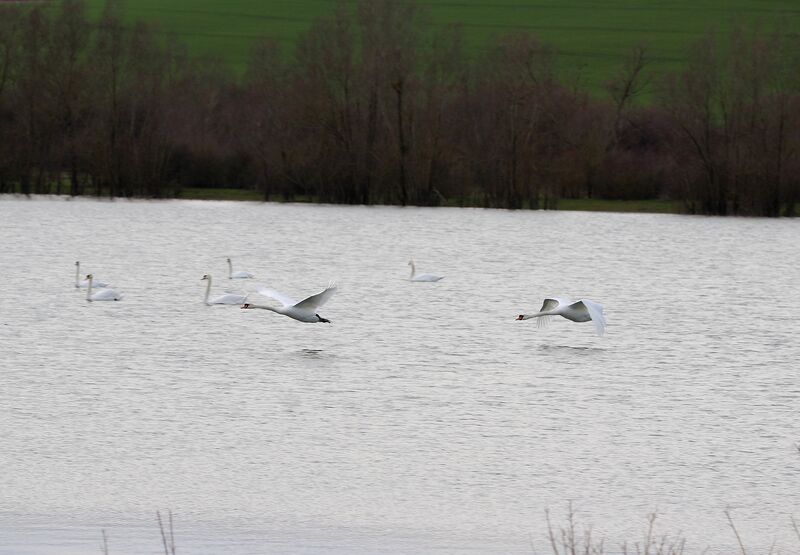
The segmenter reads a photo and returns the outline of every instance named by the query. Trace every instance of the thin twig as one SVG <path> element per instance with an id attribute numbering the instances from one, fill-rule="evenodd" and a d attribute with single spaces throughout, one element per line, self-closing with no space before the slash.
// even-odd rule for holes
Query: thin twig
<path id="1" fill-rule="evenodd" d="M 800 528 L 798 524 L 793 515 L 790 517 L 793 529 L 798 538 L 799 542 L 800 540 Z"/>
<path id="2" fill-rule="evenodd" d="M 730 526 L 734 533 L 741 550 L 742 555 L 747 555 L 746 549 L 740 536 L 735 526 L 729 511 L 731 510 L 727 509 L 723 512 L 726 516 Z"/>
<path id="3" fill-rule="evenodd" d="M 159 511 L 157 509 L 157 519 L 162 539 L 164 550 L 165 555 L 169 555 L 167 540 L 165 531 L 162 519 Z"/>
<path id="4" fill-rule="evenodd" d="M 173 520 L 173 516 L 170 508 L 169 511 L 169 524 L 170 540 L 171 554 L 174 555 L 176 554 L 175 541 L 174 535 Z"/>
<path id="5" fill-rule="evenodd" d="M 107 535 L 105 529 L 101 529 L 102 539 L 102 543 L 101 547 L 103 555 L 107 555 L 109 554 L 108 547 L 108 540 Z"/>
<path id="6" fill-rule="evenodd" d="M 549 509 L 545 509 L 546 520 L 548 529 L 548 533 L 550 541 L 554 554 L 555 555 L 560 555 L 551 521 L 549 515 Z"/>
<path id="7" fill-rule="evenodd" d="M 656 513 L 655 512 L 648 514 L 648 527 L 645 542 L 644 551 L 644 555 L 649 555 L 650 551 L 651 543 L 653 542 L 652 537 L 654 527 L 654 523 L 656 518 Z"/>

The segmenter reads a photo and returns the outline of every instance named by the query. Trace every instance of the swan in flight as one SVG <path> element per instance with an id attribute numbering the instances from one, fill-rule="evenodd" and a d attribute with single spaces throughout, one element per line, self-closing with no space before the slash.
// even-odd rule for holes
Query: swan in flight
<path id="1" fill-rule="evenodd" d="M 112 289 L 106 289 L 108 288 L 101 289 L 93 293 L 92 291 L 93 285 L 93 275 L 89 273 L 86 277 L 88 283 L 88 287 L 86 301 L 118 301 L 122 299 L 122 295 Z"/>
<path id="2" fill-rule="evenodd" d="M 219 304 L 240 305 L 247 301 L 247 295 L 241 295 L 233 293 L 227 293 L 209 300 L 209 297 L 212 284 L 212 278 L 210 274 L 206 274 L 200 279 L 208 281 L 204 299 L 204 303 L 207 305 Z"/>
<path id="3" fill-rule="evenodd" d="M 417 282 L 436 282 L 442 279 L 445 276 L 438 276 L 431 274 L 424 274 L 416 275 L 416 270 L 415 265 L 412 258 L 412 260 L 409 260 L 408 264 L 411 268 L 411 274 L 408 281 Z"/>
<path id="4" fill-rule="evenodd" d="M 229 279 L 248 279 L 256 277 L 249 272 L 245 271 L 241 271 L 233 272 L 232 267 L 232 263 L 230 258 L 227 258 L 227 262 L 229 267 Z"/>
<path id="5" fill-rule="evenodd" d="M 85 288 L 89 286 L 89 280 L 80 280 L 80 262 L 76 260 L 75 264 L 76 268 L 75 283 L 75 288 Z M 96 280 L 93 284 L 95 288 L 104 288 L 110 285 L 100 280 Z"/>
<path id="6" fill-rule="evenodd" d="M 569 320 L 576 322 L 582 322 L 591 321 L 594 323 L 596 332 L 598 336 L 602 336 L 605 330 L 606 322 L 603 312 L 603 306 L 595 302 L 585 299 L 574 301 L 564 298 L 546 298 L 539 312 L 532 314 L 520 314 L 516 320 L 526 320 L 532 318 L 538 318 L 537 324 L 540 326 L 546 325 L 552 316 L 561 316 Z"/>
<path id="7" fill-rule="evenodd" d="M 278 301 L 284 306 L 278 307 L 246 303 L 242 305 L 242 309 L 263 309 L 272 311 L 289 317 L 302 322 L 311 323 L 323 322 L 324 323 L 330 323 L 330 320 L 322 317 L 317 313 L 317 309 L 330 299 L 336 291 L 337 287 L 332 283 L 320 293 L 308 297 L 299 302 L 279 292 L 262 287 L 256 290 L 259 294 L 273 299 Z"/>

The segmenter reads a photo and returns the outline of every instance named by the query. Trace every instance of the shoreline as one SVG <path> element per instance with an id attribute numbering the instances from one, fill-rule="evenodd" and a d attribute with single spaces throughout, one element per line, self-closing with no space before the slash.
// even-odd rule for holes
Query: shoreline
<path id="1" fill-rule="evenodd" d="M 436 206 L 418 205 L 407 205 L 408 207 L 429 208 L 479 208 L 505 210 L 536 211 L 575 211 L 654 214 L 687 214 L 679 209 L 680 203 L 674 201 L 654 199 L 642 200 L 576 199 L 557 199 L 554 207 L 533 209 L 526 207 L 515 209 L 469 204 L 448 203 Z M 175 196 L 158 198 L 146 197 L 114 197 L 90 195 L 80 195 L 73 197 L 69 195 L 50 193 L 35 193 L 28 195 L 16 192 L 0 194 L 0 198 L 25 198 L 48 197 L 69 199 L 118 200 L 151 200 L 158 201 L 179 200 L 269 202 L 279 204 L 329 204 L 347 206 L 340 203 L 319 202 L 308 198 L 298 197 L 291 199 L 272 198 L 265 201 L 262 192 L 246 189 L 208 188 L 186 188 Z M 403 207 L 398 204 L 383 204 L 377 203 L 364 206 L 390 206 Z"/>

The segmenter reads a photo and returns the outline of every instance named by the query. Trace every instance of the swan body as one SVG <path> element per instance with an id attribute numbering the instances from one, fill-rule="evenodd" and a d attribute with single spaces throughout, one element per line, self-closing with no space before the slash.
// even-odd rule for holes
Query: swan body
<path id="1" fill-rule="evenodd" d="M 76 268 L 75 283 L 75 288 L 87 288 L 89 285 L 89 281 L 84 279 L 85 280 L 80 280 L 80 262 L 76 260 L 75 264 Z M 100 280 L 95 280 L 93 284 L 94 288 L 104 288 L 109 286 L 109 284 Z"/>
<path id="2" fill-rule="evenodd" d="M 87 295 L 86 300 L 91 302 L 94 301 L 118 301 L 122 299 L 122 295 L 112 289 L 104 288 L 93 292 L 93 277 L 91 273 L 86 276 L 88 283 Z"/>
<path id="3" fill-rule="evenodd" d="M 436 282 L 442 279 L 445 276 L 438 276 L 431 274 L 421 274 L 417 275 L 415 265 L 413 260 L 409 260 L 408 264 L 411 268 L 411 274 L 408 281 L 417 282 Z"/>
<path id="4" fill-rule="evenodd" d="M 586 299 L 575 301 L 569 299 L 556 297 L 554 298 L 545 298 L 542 307 L 537 313 L 531 314 L 520 314 L 516 320 L 525 320 L 533 318 L 538 318 L 537 323 L 540 326 L 546 325 L 551 316 L 561 316 L 569 320 L 576 322 L 581 322 L 592 321 L 595 326 L 595 330 L 598 336 L 602 336 L 605 330 L 606 322 L 603 312 L 603 306 L 593 301 Z"/>
<path id="5" fill-rule="evenodd" d="M 230 258 L 227 258 L 227 262 L 229 267 L 229 279 L 250 279 L 256 277 L 249 272 L 245 271 L 241 271 L 233 272 L 232 267 L 232 263 Z"/>
<path id="6" fill-rule="evenodd" d="M 311 323 L 330 323 L 330 320 L 322 317 L 317 313 L 317 309 L 330 299 L 336 291 L 337 287 L 333 284 L 329 284 L 327 288 L 319 293 L 308 297 L 299 302 L 281 293 L 271 289 L 261 287 L 256 291 L 262 295 L 278 301 L 284 306 L 278 307 L 263 305 L 259 305 L 247 303 L 243 304 L 242 309 L 260 309 L 269 310 L 289 317 L 302 322 Z"/>
<path id="7" fill-rule="evenodd" d="M 200 279 L 208 282 L 205 293 L 204 302 L 207 305 L 221 304 L 236 305 L 240 305 L 246 302 L 247 298 L 247 295 L 241 295 L 232 293 L 228 293 L 221 295 L 209 300 L 209 298 L 212 282 L 212 278 L 210 274 L 206 274 Z"/>

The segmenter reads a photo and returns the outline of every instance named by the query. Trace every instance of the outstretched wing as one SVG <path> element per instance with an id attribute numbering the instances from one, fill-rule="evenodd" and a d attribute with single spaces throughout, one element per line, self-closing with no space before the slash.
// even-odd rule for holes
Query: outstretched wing
<path id="1" fill-rule="evenodd" d="M 557 298 L 545 298 L 542 306 L 539 312 L 545 312 L 550 311 L 556 308 L 560 305 L 567 305 L 572 303 L 568 299 L 555 297 Z"/>
<path id="2" fill-rule="evenodd" d="M 310 310 L 315 310 L 329 300 L 337 290 L 336 284 L 330 283 L 326 289 L 319 293 L 308 297 L 295 305 L 295 308 Z"/>
<path id="3" fill-rule="evenodd" d="M 603 310 L 603 306 L 598 303 L 586 299 L 582 299 L 578 304 L 583 304 L 591 319 L 595 326 L 596 332 L 598 336 L 602 336 L 604 333 L 606 322 Z"/>
<path id="4" fill-rule="evenodd" d="M 298 304 L 297 301 L 287 295 L 271 289 L 263 287 L 259 287 L 257 290 L 257 293 L 266 297 L 271 298 L 278 301 L 285 307 L 289 307 Z"/>
<path id="5" fill-rule="evenodd" d="M 537 318 L 537 327 L 542 328 L 547 327 L 553 317 L 545 315 Z"/>

